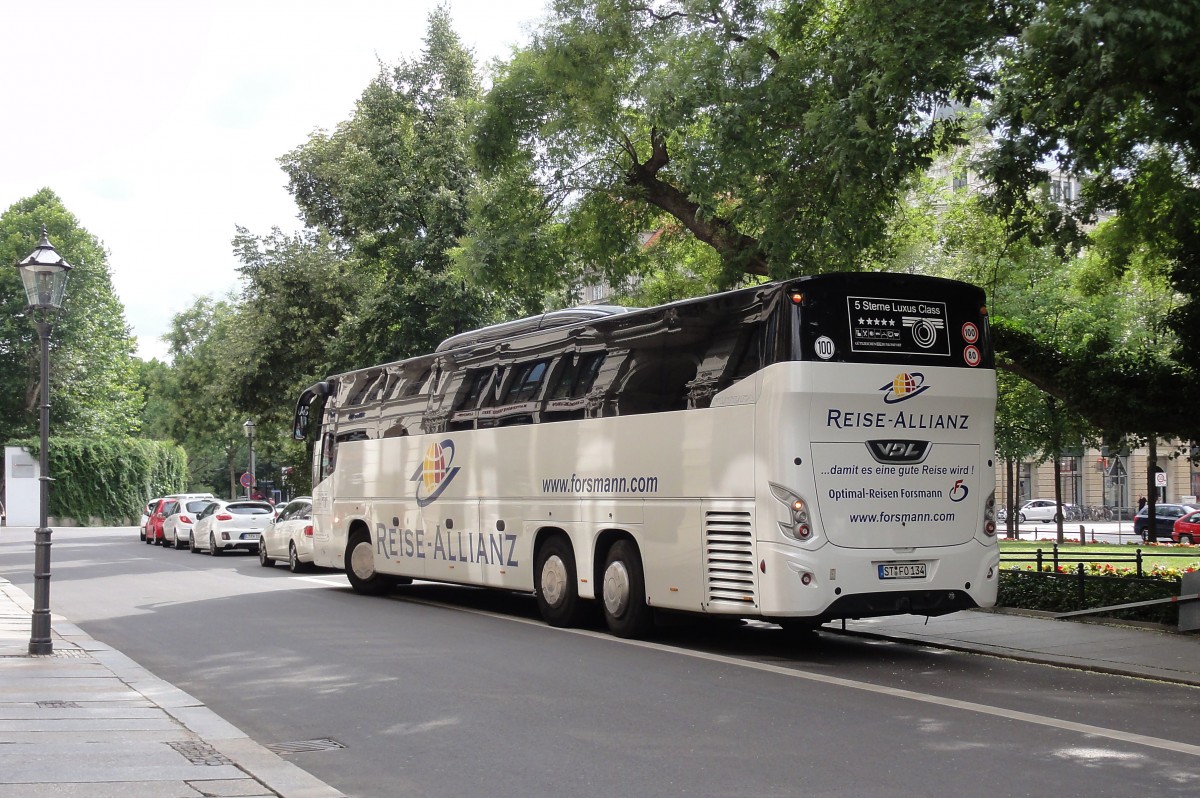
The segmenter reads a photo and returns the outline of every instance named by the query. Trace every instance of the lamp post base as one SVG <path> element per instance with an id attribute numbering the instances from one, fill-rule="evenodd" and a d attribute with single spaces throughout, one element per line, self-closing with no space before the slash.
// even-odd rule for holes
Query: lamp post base
<path id="1" fill-rule="evenodd" d="M 44 526 L 35 530 L 34 604 L 29 647 L 29 654 L 53 654 L 53 643 L 51 635 L 51 618 L 49 605 L 51 529 Z"/>

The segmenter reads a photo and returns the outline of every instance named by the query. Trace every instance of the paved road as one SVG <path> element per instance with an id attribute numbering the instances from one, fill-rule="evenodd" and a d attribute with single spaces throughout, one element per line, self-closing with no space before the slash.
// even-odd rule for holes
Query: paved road
<path id="1" fill-rule="evenodd" d="M 199 699 L 264 745 L 332 739 L 346 748 L 288 754 L 289 759 L 351 796 L 848 796 L 1041 796 L 1062 789 L 1091 796 L 1194 795 L 1200 788 L 1200 691 L 1189 688 L 821 634 L 815 643 L 798 643 L 770 625 L 671 625 L 652 643 L 626 643 L 595 629 L 564 632 L 541 624 L 532 599 L 464 588 L 417 584 L 383 600 L 352 595 L 340 574 L 289 575 L 246 556 L 208 557 L 144 546 L 133 531 L 61 530 L 54 535 L 52 608 Z M 0 573 L 28 590 L 33 557 L 31 543 L 0 530 Z"/>

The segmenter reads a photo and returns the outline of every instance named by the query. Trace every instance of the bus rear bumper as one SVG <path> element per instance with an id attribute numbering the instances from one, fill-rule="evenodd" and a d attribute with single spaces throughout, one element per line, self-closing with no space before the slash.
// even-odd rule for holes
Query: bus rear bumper
<path id="1" fill-rule="evenodd" d="M 760 611 L 766 617 L 806 617 L 822 621 L 904 614 L 935 616 L 972 608 L 995 605 L 999 578 L 999 549 L 971 540 L 964 544 L 907 551 L 850 549 L 827 545 L 814 552 L 779 544 L 759 542 L 760 561 L 766 570 L 760 573 Z M 897 578 L 891 578 L 896 570 L 902 574 Z M 899 565 L 903 568 L 881 568 Z"/>

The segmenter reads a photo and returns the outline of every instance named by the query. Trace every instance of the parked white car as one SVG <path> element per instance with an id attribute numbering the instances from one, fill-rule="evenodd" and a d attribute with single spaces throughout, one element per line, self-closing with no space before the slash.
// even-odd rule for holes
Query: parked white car
<path id="1" fill-rule="evenodd" d="M 269 502 L 257 500 L 235 500 L 231 501 L 219 501 L 202 511 L 194 526 L 189 541 L 189 547 L 192 552 L 206 552 L 216 557 L 227 550 L 243 550 L 257 554 L 262 533 L 274 518 L 274 509 Z"/>
<path id="2" fill-rule="evenodd" d="M 310 567 L 314 559 L 313 546 L 312 497 L 298 497 L 290 502 L 281 510 L 277 519 L 269 524 L 264 531 L 259 550 L 259 563 L 265 567 L 273 566 L 276 560 L 287 560 L 289 570 L 294 573 Z"/>
<path id="3" fill-rule="evenodd" d="M 162 546 L 178 549 L 189 545 L 192 535 L 193 527 L 201 512 L 217 500 L 210 495 L 191 498 L 182 498 L 173 504 L 168 506 L 168 514 L 163 522 L 163 531 Z"/>
<path id="4" fill-rule="evenodd" d="M 1059 511 L 1055 501 L 1051 499 L 1033 499 L 1022 505 L 1018 512 L 1018 518 L 1020 522 L 1033 521 L 1055 521 Z M 1068 505 L 1064 503 L 1063 507 L 1064 517 L 1069 517 Z"/>

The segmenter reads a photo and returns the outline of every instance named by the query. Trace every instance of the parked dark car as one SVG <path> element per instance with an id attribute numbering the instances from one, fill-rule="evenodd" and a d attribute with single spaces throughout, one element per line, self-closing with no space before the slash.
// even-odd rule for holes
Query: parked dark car
<path id="1" fill-rule="evenodd" d="M 1168 540 L 1172 538 L 1175 521 L 1184 516 L 1200 508 L 1195 505 L 1158 503 L 1155 509 L 1155 524 L 1156 538 Z M 1148 515 L 1149 505 L 1145 505 L 1134 517 L 1134 533 L 1139 536 L 1145 541 L 1149 540 L 1148 529 Z"/>

